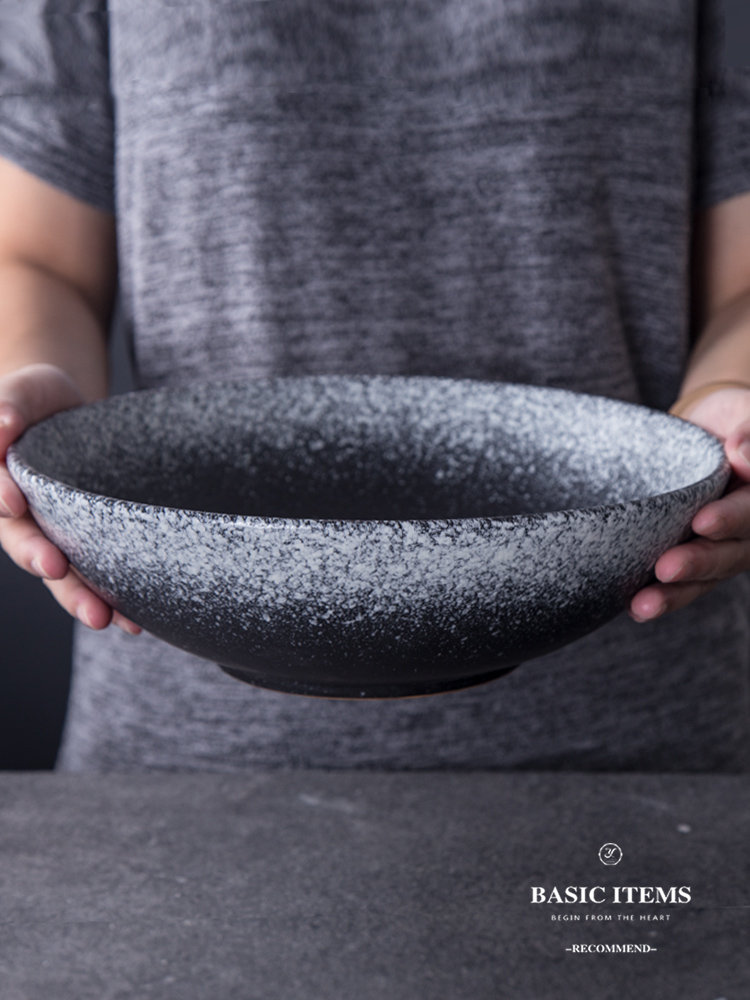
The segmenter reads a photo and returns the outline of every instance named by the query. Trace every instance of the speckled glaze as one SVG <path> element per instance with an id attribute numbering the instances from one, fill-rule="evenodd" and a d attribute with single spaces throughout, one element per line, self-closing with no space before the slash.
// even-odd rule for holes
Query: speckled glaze
<path id="1" fill-rule="evenodd" d="M 592 631 L 618 613 L 650 578 L 658 555 L 687 536 L 694 513 L 724 490 L 730 473 L 720 442 L 693 425 L 634 405 L 555 389 L 430 378 L 368 377 L 312 377 L 171 388 L 135 393 L 60 414 L 28 431 L 9 453 L 8 465 L 42 528 L 105 599 L 159 638 L 223 665 L 235 677 L 278 690 L 338 697 L 386 697 L 433 693 L 484 681 Z"/>

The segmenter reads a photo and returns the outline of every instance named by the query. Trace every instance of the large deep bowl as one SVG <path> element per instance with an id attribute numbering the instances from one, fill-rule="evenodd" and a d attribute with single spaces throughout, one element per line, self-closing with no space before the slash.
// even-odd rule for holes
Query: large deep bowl
<path id="1" fill-rule="evenodd" d="M 128 617 L 168 642 L 219 663 L 234 676 L 258 685 L 298 693 L 348 697 L 388 697 L 440 692 L 488 680 L 597 628 L 621 611 L 650 577 L 659 554 L 689 535 L 691 518 L 700 507 L 723 492 L 730 472 L 720 442 L 691 424 L 638 406 L 556 389 L 431 378 L 367 377 L 310 377 L 180 387 L 134 393 L 57 415 L 29 430 L 9 453 L 8 465 L 40 525 L 99 594 Z"/>

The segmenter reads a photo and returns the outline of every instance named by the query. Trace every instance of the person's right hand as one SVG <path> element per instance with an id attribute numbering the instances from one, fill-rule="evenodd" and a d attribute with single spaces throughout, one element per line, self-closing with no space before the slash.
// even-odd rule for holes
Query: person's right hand
<path id="1" fill-rule="evenodd" d="M 68 562 L 64 554 L 45 537 L 33 519 L 23 495 L 10 476 L 5 463 L 7 449 L 27 428 L 59 411 L 79 405 L 85 400 L 71 378 L 61 369 L 49 364 L 31 364 L 0 379 L 0 545 L 19 567 L 41 578 L 61 606 L 88 627 L 99 630 L 113 622 L 129 634 L 138 634 L 141 629 L 114 610 L 88 588 Z"/>

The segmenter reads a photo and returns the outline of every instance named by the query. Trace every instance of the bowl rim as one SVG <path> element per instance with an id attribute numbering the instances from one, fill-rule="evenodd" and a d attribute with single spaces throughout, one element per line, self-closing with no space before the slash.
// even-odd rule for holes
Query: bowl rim
<path id="1" fill-rule="evenodd" d="M 637 510 L 672 497 L 704 492 L 709 493 L 716 483 L 725 477 L 725 488 L 731 474 L 731 466 L 719 438 L 697 425 L 680 417 L 639 404 L 598 394 L 580 392 L 561 387 L 467 378 L 457 379 L 435 376 L 365 375 L 308 375 L 304 376 L 275 376 L 238 380 L 203 381 L 134 390 L 82 405 L 90 408 L 107 406 L 111 401 L 134 396 L 177 393 L 192 388 L 240 389 L 252 383 L 334 381 L 347 382 L 399 381 L 406 382 L 440 382 L 454 384 L 483 385 L 571 397 L 585 397 L 603 400 L 615 407 L 647 412 L 673 423 L 683 425 L 685 431 L 702 438 L 716 453 L 717 463 L 706 476 L 677 489 L 611 503 L 505 515 L 475 515 L 464 518 L 304 518 L 267 515 L 246 515 L 145 503 L 85 490 L 50 476 L 30 464 L 21 455 L 24 439 L 37 428 L 61 415 L 78 410 L 79 406 L 61 411 L 31 426 L 7 450 L 6 463 L 12 478 L 24 493 L 22 481 L 30 477 L 68 496 L 139 511 L 152 516 L 168 511 L 226 524 L 266 524 L 295 526 L 341 526 L 410 525 L 430 526 L 436 529 L 459 525 L 468 527 L 502 523 L 531 524 L 558 516 L 564 520 L 572 515 L 593 516 L 609 511 Z"/>

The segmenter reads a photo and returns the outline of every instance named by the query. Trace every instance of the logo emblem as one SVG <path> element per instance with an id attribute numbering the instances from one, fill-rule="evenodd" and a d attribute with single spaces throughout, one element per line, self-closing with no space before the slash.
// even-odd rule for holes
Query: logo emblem
<path id="1" fill-rule="evenodd" d="M 611 843 L 607 843 L 602 846 L 599 851 L 599 859 L 604 864 L 610 866 L 618 864 L 621 860 L 623 855 L 622 851 L 618 845 Z"/>

